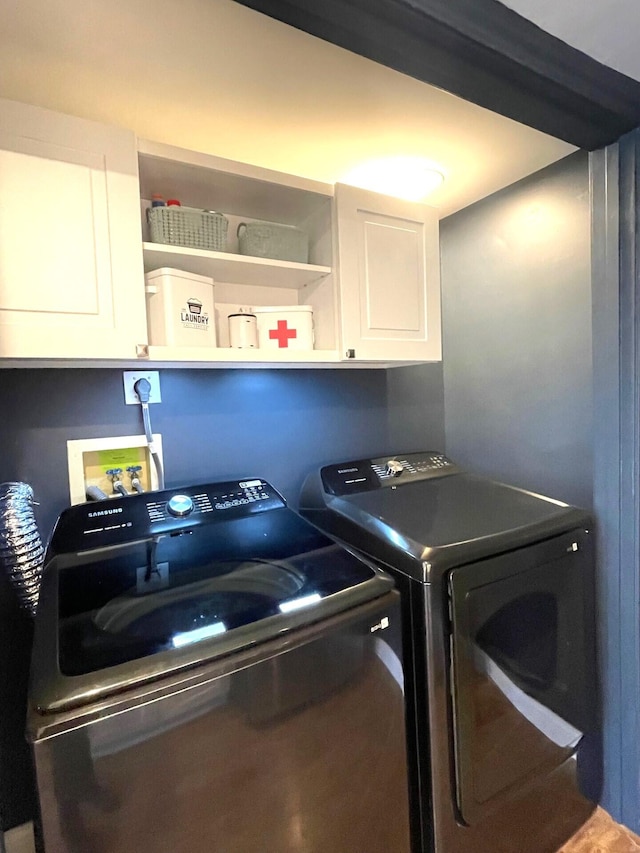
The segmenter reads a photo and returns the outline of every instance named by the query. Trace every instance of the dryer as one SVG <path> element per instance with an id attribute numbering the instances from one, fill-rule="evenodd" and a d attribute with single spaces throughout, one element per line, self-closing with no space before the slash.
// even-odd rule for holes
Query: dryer
<path id="1" fill-rule="evenodd" d="M 422 850 L 431 853 L 554 853 L 591 814 L 598 785 L 596 671 L 592 521 L 585 512 L 567 504 L 466 472 L 439 452 L 422 452 L 327 465 L 307 478 L 300 499 L 300 512 L 322 529 L 355 548 L 392 574 L 401 592 L 406 655 L 405 668 L 412 806 L 420 825 Z"/>

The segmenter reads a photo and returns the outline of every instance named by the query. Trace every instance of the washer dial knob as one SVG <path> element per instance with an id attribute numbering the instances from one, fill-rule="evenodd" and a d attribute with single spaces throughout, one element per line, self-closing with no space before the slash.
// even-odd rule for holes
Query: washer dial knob
<path id="1" fill-rule="evenodd" d="M 189 496 L 181 494 L 176 494 L 170 498 L 166 505 L 169 514 L 175 517 L 180 518 L 187 516 L 193 511 L 194 507 L 193 501 Z"/>
<path id="2" fill-rule="evenodd" d="M 395 477 L 399 476 L 403 473 L 404 469 L 402 464 L 396 460 L 389 460 L 386 464 L 386 474 Z"/>

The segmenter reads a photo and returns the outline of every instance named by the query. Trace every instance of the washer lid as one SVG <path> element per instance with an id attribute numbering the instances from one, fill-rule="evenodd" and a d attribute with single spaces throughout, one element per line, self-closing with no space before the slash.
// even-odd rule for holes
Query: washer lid
<path id="1" fill-rule="evenodd" d="M 186 537 L 166 537 L 136 543 L 101 554 L 98 561 L 84 554 L 55 558 L 46 571 L 58 574 L 58 664 L 62 676 L 82 675 L 216 638 L 221 641 L 234 631 L 268 619 L 285 622 L 291 613 L 305 613 L 307 621 L 314 621 L 314 609 L 327 597 L 348 590 L 374 577 L 374 570 L 338 545 L 325 538 L 287 509 L 253 519 L 251 526 L 246 519 L 228 523 L 221 539 L 202 541 L 203 529 L 192 532 Z M 274 634 L 283 628 L 282 624 L 273 626 Z"/>
<path id="2" fill-rule="evenodd" d="M 123 542 L 118 528 L 116 544 L 87 551 L 53 554 L 45 567 L 36 624 L 32 670 L 32 704 L 43 712 L 68 708 L 196 664 L 215 659 L 311 623 L 388 592 L 394 586 L 390 578 L 323 534 L 281 503 L 265 511 L 223 516 L 221 520 Z"/>

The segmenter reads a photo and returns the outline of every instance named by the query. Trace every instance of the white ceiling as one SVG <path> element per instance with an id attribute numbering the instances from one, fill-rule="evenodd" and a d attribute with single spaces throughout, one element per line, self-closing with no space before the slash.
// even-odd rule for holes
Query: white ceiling
<path id="1" fill-rule="evenodd" d="M 567 144 L 290 27 L 228 0 L 110 0 L 2 0 L 2 26 L 0 30 L 0 96 L 132 128 L 140 136 L 334 184 L 364 160 L 397 155 L 422 156 L 438 163 L 447 175 L 446 182 L 428 200 L 445 216 L 567 155 L 575 149 Z"/>
<path id="2" fill-rule="evenodd" d="M 536 24 L 541 28 L 602 63 L 640 81 L 640 51 L 638 44 L 640 33 L 640 0 L 554 0 L 503 0 L 504 4 Z"/>

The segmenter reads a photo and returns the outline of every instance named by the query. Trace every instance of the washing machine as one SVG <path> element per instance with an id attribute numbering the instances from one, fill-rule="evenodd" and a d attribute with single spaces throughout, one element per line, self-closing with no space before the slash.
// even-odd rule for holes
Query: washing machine
<path id="1" fill-rule="evenodd" d="M 339 852 L 411 853 L 400 597 L 392 578 L 369 561 L 333 541 L 287 507 L 281 495 L 265 480 L 253 477 L 71 506 L 58 519 L 47 553 L 35 626 L 27 731 L 32 748 L 38 791 L 37 848 L 45 853 L 249 853 Z"/>
<path id="2" fill-rule="evenodd" d="M 301 493 L 299 511 L 321 529 L 364 554 L 394 577 L 402 598 L 406 650 L 405 667 L 412 811 L 419 816 L 423 853 L 554 853 L 592 813 L 599 783 L 597 744 L 598 718 L 594 600 L 594 545 L 591 519 L 585 512 L 559 501 L 496 482 L 461 469 L 441 452 L 420 452 L 330 464 L 309 475 Z"/>

